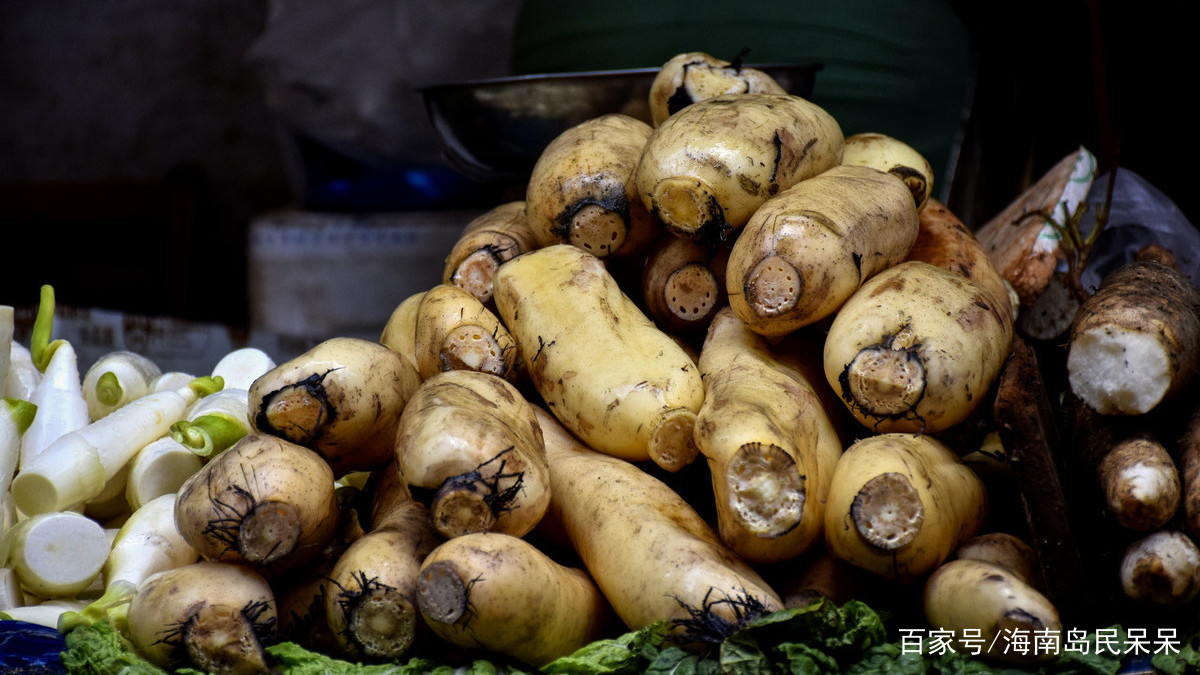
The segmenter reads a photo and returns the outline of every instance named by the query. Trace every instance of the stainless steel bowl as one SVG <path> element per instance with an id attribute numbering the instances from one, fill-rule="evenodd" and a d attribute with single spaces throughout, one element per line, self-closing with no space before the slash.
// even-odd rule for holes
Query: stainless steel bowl
<path id="1" fill-rule="evenodd" d="M 520 182 L 526 180 L 540 153 L 551 140 L 570 127 L 603 114 L 619 112 L 650 122 L 649 89 L 659 68 L 632 69 L 527 75 L 434 85 L 420 88 L 428 115 L 445 145 L 445 156 L 451 164 L 470 177 L 483 182 Z M 821 66 L 816 64 L 746 64 L 767 72 L 789 92 L 806 98 L 811 97 L 815 76 Z"/>

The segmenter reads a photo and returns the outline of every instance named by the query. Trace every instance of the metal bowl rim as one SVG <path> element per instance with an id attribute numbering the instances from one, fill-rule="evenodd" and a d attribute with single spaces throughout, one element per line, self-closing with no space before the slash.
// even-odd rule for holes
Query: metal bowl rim
<path id="1" fill-rule="evenodd" d="M 618 79 L 634 76 L 655 75 L 662 67 L 645 67 L 643 68 L 599 70 L 529 74 L 488 78 L 471 79 L 449 83 L 437 83 L 415 87 L 416 91 L 427 94 L 459 89 L 510 85 L 515 84 L 579 80 Z M 810 70 L 814 73 L 822 69 L 822 63 L 794 63 L 773 62 L 769 63 L 747 63 L 742 66 L 766 71 L 784 69 Z"/>

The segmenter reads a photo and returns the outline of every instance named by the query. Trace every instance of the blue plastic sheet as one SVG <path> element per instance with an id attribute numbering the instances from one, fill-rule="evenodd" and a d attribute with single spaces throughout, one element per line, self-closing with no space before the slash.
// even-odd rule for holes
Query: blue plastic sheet
<path id="1" fill-rule="evenodd" d="M 1081 281 L 1088 290 L 1094 290 L 1106 275 L 1134 258 L 1140 248 L 1150 244 L 1159 244 L 1173 253 L 1180 268 L 1194 283 L 1200 284 L 1200 232 L 1179 209 L 1170 198 L 1133 171 L 1119 169 L 1113 187 L 1113 197 L 1105 228 L 1094 246 L 1088 266 L 1081 272 Z M 1097 209 L 1103 205 L 1109 185 L 1109 174 L 1104 174 L 1093 181 L 1087 200 L 1090 207 L 1080 224 L 1081 233 L 1089 233 L 1095 227 Z"/>
<path id="2" fill-rule="evenodd" d="M 24 675 L 58 675 L 66 672 L 61 662 L 60 653 L 65 650 L 65 642 L 56 629 L 16 620 L 2 620 L 0 624 L 0 672 Z"/>

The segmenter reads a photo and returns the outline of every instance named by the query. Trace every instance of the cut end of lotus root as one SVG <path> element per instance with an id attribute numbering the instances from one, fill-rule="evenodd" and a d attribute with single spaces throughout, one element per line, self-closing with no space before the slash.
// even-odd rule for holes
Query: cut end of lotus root
<path id="1" fill-rule="evenodd" d="M 923 362 L 915 352 L 907 349 L 898 349 L 893 346 L 876 345 L 861 350 L 847 367 L 843 384 L 857 409 L 867 416 L 885 418 L 903 416 L 914 408 L 923 397 L 925 386 L 925 372 Z"/>
<path id="2" fill-rule="evenodd" d="M 696 322 L 705 320 L 717 309 L 720 292 L 718 281 L 708 267 L 699 263 L 689 263 L 672 272 L 668 277 L 664 285 L 663 293 L 667 308 L 675 317 L 683 321 Z"/>
<path id="3" fill-rule="evenodd" d="M 1118 414 L 1138 415 L 1148 412 L 1161 402 L 1171 384 L 1172 376 L 1169 367 L 1171 357 L 1159 334 L 1116 327 L 1109 327 L 1103 330 L 1086 331 L 1073 336 L 1067 362 L 1068 376 L 1072 391 L 1093 409 L 1102 414 Z"/>
<path id="4" fill-rule="evenodd" d="M 191 665 L 204 672 L 234 673 L 263 673 L 268 671 L 261 643 L 256 636 L 252 625 L 240 608 L 213 604 L 202 607 L 186 625 L 183 638 L 186 652 Z"/>
<path id="5" fill-rule="evenodd" d="M 763 538 L 779 537 L 794 529 L 800 522 L 805 504 L 805 479 L 798 472 L 794 459 L 780 447 L 772 444 L 749 443 L 740 447 L 728 465 L 725 474 L 731 509 L 746 531 Z"/>
<path id="6" fill-rule="evenodd" d="M 357 604 L 348 623 L 347 629 L 362 652 L 372 657 L 389 659 L 403 656 L 412 646 L 417 625 L 417 611 L 412 602 L 395 589 L 370 590 Z"/>
<path id="7" fill-rule="evenodd" d="M 452 284 L 467 291 L 482 303 L 486 304 L 491 300 L 493 292 L 493 280 L 501 262 L 490 250 L 481 249 L 473 252 L 463 259 L 455 269 L 450 280 Z"/>
<path id="8" fill-rule="evenodd" d="M 922 528 L 924 517 L 924 508 L 919 494 L 907 477 L 897 472 L 888 472 L 875 477 L 866 482 L 854 498 L 851 507 L 851 517 L 859 534 L 874 547 L 884 550 L 896 550 L 912 542 Z"/>
<path id="9" fill-rule="evenodd" d="M 265 399 L 255 426 L 292 442 L 308 447 L 312 439 L 318 437 L 320 431 L 334 416 L 334 411 L 325 394 L 322 384 L 312 382 L 313 378 L 284 387 L 268 395 Z"/>
<path id="10" fill-rule="evenodd" d="M 654 188 L 652 197 L 653 211 L 669 230 L 680 236 L 695 238 L 700 237 L 707 225 L 723 220 L 717 200 L 710 187 L 702 180 L 690 177 L 674 177 L 661 180 Z"/>
<path id="11" fill-rule="evenodd" d="M 250 511 L 241 522 L 238 531 L 238 552 L 249 562 L 260 565 L 267 565 L 293 552 L 297 547 L 301 533 L 301 517 L 295 505 L 285 502 L 268 501 L 260 504 Z"/>
<path id="12" fill-rule="evenodd" d="M 482 490 L 478 489 L 475 482 L 457 482 L 452 479 L 446 482 L 437 492 L 432 501 L 430 513 L 434 528 L 444 537 L 448 539 L 470 533 L 491 531 L 495 524 L 495 515 Z"/>
<path id="13" fill-rule="evenodd" d="M 468 606 L 468 590 L 452 563 L 447 561 L 438 561 L 428 565 L 421 571 L 417 585 L 417 601 L 422 614 L 434 621 L 444 624 L 455 624 L 463 617 Z"/>
<path id="14" fill-rule="evenodd" d="M 678 408 L 664 412 L 651 435 L 647 450 L 652 461 L 666 471 L 675 472 L 690 464 L 700 454 L 694 440 L 694 429 L 697 415 L 687 408 Z"/>
<path id="15" fill-rule="evenodd" d="M 779 256 L 767 256 L 760 260 L 751 271 L 745 283 L 744 290 L 745 299 L 753 313 L 762 317 L 773 317 L 786 313 L 795 307 L 804 289 L 804 280 L 799 271 L 787 260 Z"/>
<path id="16" fill-rule="evenodd" d="M 468 324 L 457 327 L 448 333 L 443 341 L 440 353 L 443 370 L 468 370 L 486 373 L 503 377 L 508 370 L 502 349 L 492 334 L 478 325 Z"/>
<path id="17" fill-rule="evenodd" d="M 579 209 L 572 218 L 568 232 L 568 243 L 584 250 L 597 257 L 603 258 L 618 250 L 625 241 L 628 225 L 625 219 L 619 214 L 595 204 L 588 204 Z"/>

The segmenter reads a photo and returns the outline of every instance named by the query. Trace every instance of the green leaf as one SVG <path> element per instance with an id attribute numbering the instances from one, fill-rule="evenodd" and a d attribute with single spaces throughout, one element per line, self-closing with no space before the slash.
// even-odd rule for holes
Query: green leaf
<path id="1" fill-rule="evenodd" d="M 1178 653 L 1163 653 L 1155 654 L 1151 660 L 1151 664 L 1156 670 L 1165 675 L 1183 675 L 1190 672 L 1200 672 L 1200 653 L 1189 644 L 1180 648 Z"/>
<path id="2" fill-rule="evenodd" d="M 840 670 L 860 659 L 866 650 L 887 642 L 887 631 L 880 616 L 863 603 L 851 600 L 839 608 L 831 601 L 821 600 L 804 607 L 778 611 L 750 622 L 727 639 L 722 651 L 730 644 L 736 644 L 745 649 L 748 644 L 774 646 L 766 656 L 767 661 L 773 663 L 790 663 L 788 654 L 779 652 L 778 646 L 801 643 L 827 656 L 826 660 L 834 670 Z M 806 652 L 804 658 L 812 660 L 811 652 Z"/>
<path id="3" fill-rule="evenodd" d="M 459 675 L 524 675 L 525 671 L 510 667 L 501 667 L 496 664 L 486 660 L 479 659 L 474 661 L 470 665 L 463 668 L 448 670 L 446 675 L 453 673 Z"/>
<path id="4" fill-rule="evenodd" d="M 668 626 L 666 621 L 651 624 L 639 630 L 626 633 L 617 638 L 596 641 L 569 655 L 560 658 L 544 666 L 541 671 L 548 674 L 575 675 L 632 674 L 641 673 L 644 666 L 656 657 L 666 637 Z"/>
<path id="5" fill-rule="evenodd" d="M 129 649 L 120 636 L 105 620 L 88 625 L 81 626 L 67 633 L 64 640 L 68 650 L 62 653 L 61 658 L 64 667 L 69 675 L 166 675 L 165 671 L 155 666 Z"/>
<path id="6" fill-rule="evenodd" d="M 969 656 L 960 652 L 935 655 L 930 658 L 930 670 L 945 675 L 1016 675 L 1030 672 L 1020 669 L 1013 669 L 993 664 L 981 658 Z"/>
<path id="7" fill-rule="evenodd" d="M 640 672 L 646 675 L 716 675 L 723 672 L 716 660 L 687 652 L 677 647 L 672 647 L 662 651 Z"/>
<path id="8" fill-rule="evenodd" d="M 898 643 L 888 643 L 871 648 L 863 657 L 844 670 L 847 675 L 874 675 L 878 673 L 886 673 L 898 675 L 922 675 L 929 672 L 929 666 L 925 658 L 921 654 L 903 651 Z"/>
<path id="9" fill-rule="evenodd" d="M 721 672 L 739 675 L 766 675 L 773 671 L 768 657 L 759 646 L 753 636 L 744 631 L 738 631 L 725 640 L 720 647 L 718 658 Z"/>
<path id="10" fill-rule="evenodd" d="M 338 659 L 309 650 L 293 642 L 282 642 L 265 648 L 274 672 L 284 675 L 415 675 L 429 673 L 437 673 L 439 666 L 431 661 L 415 658 L 405 663 L 365 664 Z M 452 667 L 444 671 L 448 675 L 456 671 Z"/>
<path id="11" fill-rule="evenodd" d="M 775 650 L 785 658 L 790 667 L 789 672 L 795 675 L 818 675 L 839 672 L 839 667 L 837 662 L 827 654 L 807 644 L 801 643 L 787 643 L 776 646 Z"/>

